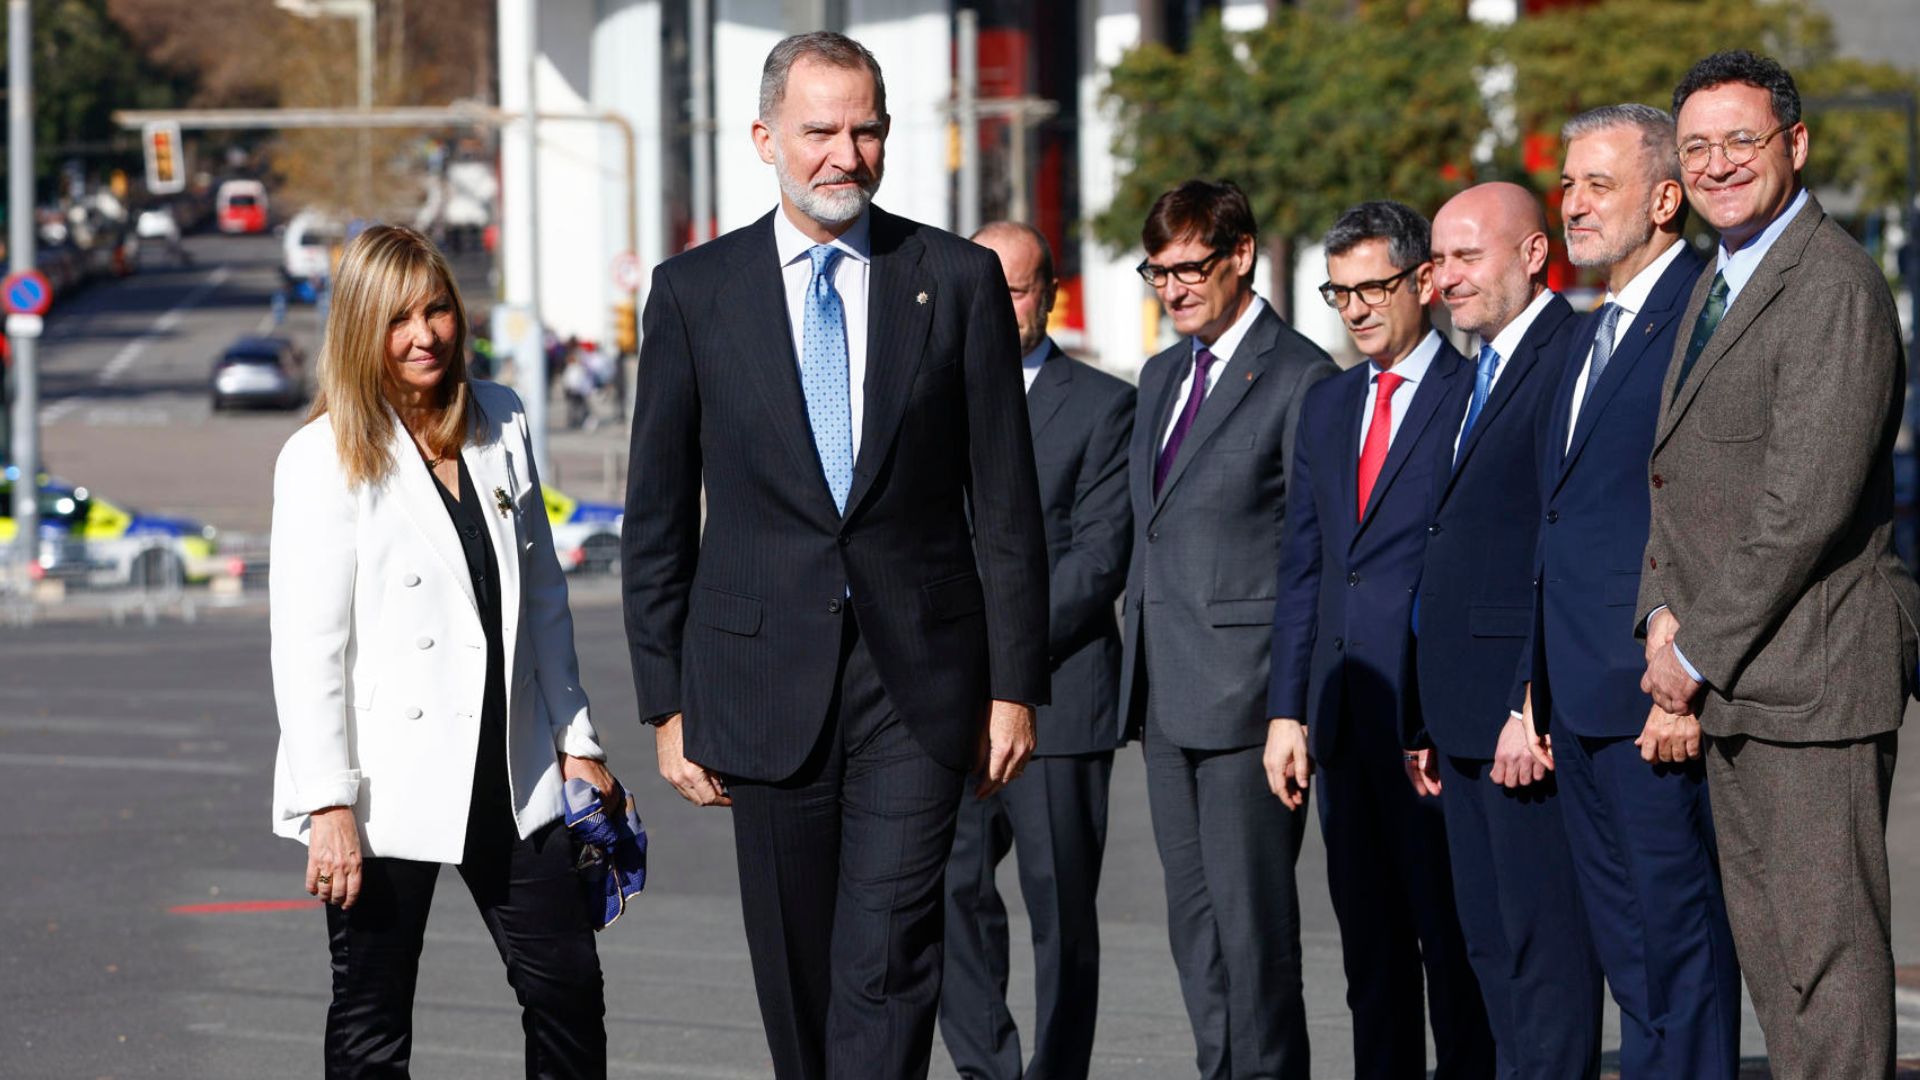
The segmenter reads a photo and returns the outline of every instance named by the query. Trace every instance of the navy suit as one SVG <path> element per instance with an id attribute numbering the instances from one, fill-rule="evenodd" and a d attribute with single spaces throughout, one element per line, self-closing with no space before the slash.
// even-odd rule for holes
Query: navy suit
<path id="1" fill-rule="evenodd" d="M 1476 425 L 1453 447 L 1464 409 L 1455 412 L 1434 464 L 1441 481 L 1429 528 L 1416 631 L 1420 712 L 1408 715 L 1411 745 L 1428 737 L 1442 756 L 1439 770 L 1456 894 L 1470 958 L 1480 980 L 1504 1078 L 1597 1076 L 1602 1001 L 1600 971 L 1587 935 L 1552 778 L 1511 792 L 1488 779 L 1500 731 L 1520 699 L 1520 663 L 1531 635 L 1534 564 L 1540 519 L 1539 452 L 1549 400 L 1560 380 L 1574 313 L 1557 295 L 1542 309 L 1502 365 Z"/>
<path id="2" fill-rule="evenodd" d="M 1495 1048 L 1456 914 L 1440 800 L 1418 796 L 1406 778 L 1401 755 L 1402 709 L 1413 707 L 1409 617 L 1427 540 L 1430 509 L 1440 470 L 1439 443 L 1450 445 L 1473 382 L 1471 366 L 1443 339 L 1423 376 L 1403 392 L 1412 394 L 1362 516 L 1357 503 L 1361 427 L 1373 364 L 1364 363 L 1309 390 L 1297 440 L 1274 619 L 1268 713 L 1307 722 L 1319 775 L 1316 791 L 1347 980 L 1357 1078 L 1426 1077 L 1424 1002 L 1431 1011 L 1439 1079 L 1493 1076 Z"/>
<path id="3" fill-rule="evenodd" d="M 1088 1074 L 1098 1009 L 1099 935 L 1096 899 L 1107 831 L 1108 790 L 1119 729 L 1116 719 L 1121 641 L 1114 609 L 1124 585 L 1132 538 L 1127 458 L 1137 393 L 1130 384 L 1072 359 L 1051 343 L 1026 397 L 1048 547 L 1051 702 L 1036 711 L 1037 748 L 1022 778 L 986 799 L 963 799 L 945 879 L 946 951 L 940 1007 L 941 1033 L 960 1075 L 976 1080 L 1083 1080 Z M 996 867 L 1016 845 L 1021 891 L 1031 922 L 1035 962 L 1036 1016 L 1028 1061 L 1006 1000 L 1010 947 L 1006 909 L 996 884 Z"/>
<path id="4" fill-rule="evenodd" d="M 1542 524 L 1535 578 L 1539 584 L 1531 673 L 1537 695 L 1549 686 L 1561 809 L 1594 943 L 1622 1015 L 1621 1069 L 1624 1076 L 1685 1080 L 1734 1077 L 1738 1072 L 1740 1011 L 1739 971 L 1715 865 L 1715 842 L 1702 764 L 1648 765 L 1635 745 L 1652 705 L 1638 683 L 1645 668 L 1643 644 L 1634 637 L 1634 608 L 1649 523 L 1648 467 L 1665 373 L 1684 310 L 1704 263 L 1685 249 L 1666 267 L 1573 417 L 1572 398 L 1599 327 L 1598 311 L 1580 320 L 1554 400 L 1540 458 Z"/>

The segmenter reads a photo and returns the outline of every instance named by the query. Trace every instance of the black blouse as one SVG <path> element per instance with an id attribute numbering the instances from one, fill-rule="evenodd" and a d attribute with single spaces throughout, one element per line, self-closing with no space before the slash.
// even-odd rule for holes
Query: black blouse
<path id="1" fill-rule="evenodd" d="M 512 804 L 506 762 L 506 731 L 503 634 L 498 562 L 485 516 L 487 509 L 480 501 L 464 458 L 457 458 L 459 496 L 457 501 L 435 474 L 435 485 L 458 536 L 482 619 L 487 645 L 486 681 L 469 820 L 469 849 L 477 838 L 491 841 L 501 835 L 500 820 L 511 826 Z"/>

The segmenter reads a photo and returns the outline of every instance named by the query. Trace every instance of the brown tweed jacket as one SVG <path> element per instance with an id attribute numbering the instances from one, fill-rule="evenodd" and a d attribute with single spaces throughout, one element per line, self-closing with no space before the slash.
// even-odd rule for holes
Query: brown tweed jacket
<path id="1" fill-rule="evenodd" d="M 1709 684 L 1699 716 L 1708 734 L 1801 743 L 1860 739 L 1898 727 L 1914 676 L 1920 592 L 1892 549 L 1892 449 L 1902 412 L 1906 376 L 1899 324 L 1887 282 L 1863 249 L 1810 197 L 1731 305 L 1676 397 L 1675 382 L 1693 324 L 1704 304 L 1714 274 L 1702 274 L 1675 338 L 1649 470 L 1652 518 L 1637 608 L 1638 626 L 1660 605 L 1669 606 L 1681 625 L 1675 643 Z"/>

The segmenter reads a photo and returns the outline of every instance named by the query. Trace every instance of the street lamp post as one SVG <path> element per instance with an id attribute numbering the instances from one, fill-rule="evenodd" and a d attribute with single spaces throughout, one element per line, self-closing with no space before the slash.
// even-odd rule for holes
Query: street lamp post
<path id="1" fill-rule="evenodd" d="M 275 0 L 276 7 L 302 18 L 338 17 L 355 19 L 357 24 L 358 106 L 363 112 L 373 107 L 374 61 L 375 0 Z M 372 155 L 370 132 L 362 130 L 359 137 L 359 171 L 358 211 L 361 216 L 371 215 Z"/>

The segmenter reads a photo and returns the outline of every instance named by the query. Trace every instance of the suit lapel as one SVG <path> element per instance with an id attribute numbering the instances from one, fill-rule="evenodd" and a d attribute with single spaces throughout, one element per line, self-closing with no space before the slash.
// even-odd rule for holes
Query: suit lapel
<path id="1" fill-rule="evenodd" d="M 1184 341 L 1180 346 L 1149 361 L 1142 373 L 1140 400 L 1143 405 L 1150 401 L 1154 404 L 1150 413 L 1143 409 L 1137 414 L 1129 477 L 1135 506 L 1152 506 L 1154 501 L 1152 477 L 1173 407 L 1173 400 L 1185 365 L 1191 366 L 1190 345 Z M 1156 368 L 1154 360 L 1166 361 Z"/>
<path id="2" fill-rule="evenodd" d="M 850 515 L 869 489 L 889 451 L 903 414 L 908 394 L 923 359 L 925 342 L 936 306 L 947 301 L 919 265 L 924 249 L 920 240 L 891 215 L 873 207 L 870 228 L 872 259 L 868 282 L 868 332 L 861 441 L 846 507 Z"/>
<path id="3" fill-rule="evenodd" d="M 1684 249 L 1662 275 L 1626 334 L 1615 349 L 1598 385 L 1589 389 L 1578 416 L 1567 417 L 1574 428 L 1570 445 L 1560 436 L 1568 429 L 1557 414 L 1553 428 L 1555 449 L 1567 446 L 1556 475 L 1563 481 L 1598 424 L 1600 414 L 1640 364 L 1668 361 L 1670 355 L 1654 356 L 1650 345 L 1661 337 L 1661 330 L 1679 316 L 1700 268 L 1700 259 Z M 1571 362 L 1573 357 L 1584 358 L 1594 335 L 1588 331 L 1569 358 L 1570 378 L 1579 379 L 1579 366 Z M 1563 409 L 1571 411 L 1571 391 L 1564 396 Z"/>
<path id="4" fill-rule="evenodd" d="M 1504 359 L 1502 367 L 1496 374 L 1496 382 L 1472 429 L 1461 442 L 1453 467 L 1441 495 L 1441 503 L 1446 499 L 1475 448 L 1512 399 L 1538 362 L 1539 343 L 1573 313 L 1564 298 L 1556 295 L 1539 313 L 1514 351 L 1516 355 Z"/>
<path id="5" fill-rule="evenodd" d="M 1399 432 L 1392 439 L 1387 457 L 1377 478 L 1364 515 L 1355 534 L 1355 541 L 1375 516 L 1387 490 L 1412 453 L 1426 428 L 1430 425 L 1464 363 L 1463 358 L 1443 338 L 1438 351 L 1429 365 L 1426 377 L 1421 380 L 1403 418 Z M 1357 494 L 1357 457 L 1356 453 L 1349 489 Z M 1357 410 L 1355 428 L 1348 446 L 1358 446 Z"/>
<path id="6" fill-rule="evenodd" d="M 390 493 L 451 575 L 477 617 L 479 610 L 464 552 L 439 494 L 438 484 L 416 451 L 411 438 L 397 416 L 389 411 L 392 422 L 392 439 L 390 446 L 396 466 L 391 481 Z"/>
<path id="7" fill-rule="evenodd" d="M 490 417 L 476 403 L 474 433 L 462 451 L 479 503 L 478 509 L 487 522 L 498 565 L 501 610 L 505 619 L 516 623 L 521 601 L 521 558 L 522 542 L 516 517 L 510 510 L 502 511 L 499 504 L 503 495 L 511 507 L 521 487 L 516 474 L 525 464 L 514 462 L 504 437 L 504 417 Z M 515 635 L 506 635 L 504 671 L 513 672 Z M 536 496 L 534 503 L 538 512 L 544 513 L 544 503 Z"/>
<path id="8" fill-rule="evenodd" d="M 1191 463 L 1264 372 L 1268 363 L 1268 354 L 1275 340 L 1278 316 L 1265 306 L 1202 401 L 1193 423 L 1168 469 L 1155 507 L 1163 505 Z"/>
<path id="9" fill-rule="evenodd" d="M 1057 346 L 1053 346 L 1037 373 L 1027 396 L 1030 430 L 1035 440 L 1069 395 L 1073 376 L 1072 368 Z"/>
<path id="10" fill-rule="evenodd" d="M 1349 544 L 1357 537 L 1359 523 L 1358 492 L 1358 463 L 1362 424 L 1369 385 L 1375 376 L 1370 370 L 1343 397 L 1339 429 L 1338 488 L 1355 513 L 1335 515 L 1347 533 Z M 1385 475 L 1384 466 L 1374 488 L 1379 491 Z M 1361 365 L 1365 367 L 1370 363 L 1363 358 Z"/>

